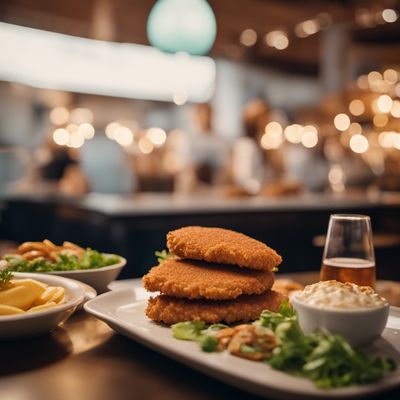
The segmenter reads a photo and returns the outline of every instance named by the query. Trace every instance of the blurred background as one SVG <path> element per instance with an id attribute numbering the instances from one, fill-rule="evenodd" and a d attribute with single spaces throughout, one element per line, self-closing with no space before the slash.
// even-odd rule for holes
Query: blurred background
<path id="1" fill-rule="evenodd" d="M 167 230 L 191 224 L 232 228 L 247 233 L 275 247 L 284 259 L 281 271 L 319 270 L 329 215 L 335 211 L 371 214 L 377 257 L 378 277 L 399 279 L 400 223 L 400 0 L 245 0 L 95 0 L 59 2 L 48 0 L 1 0 L 0 5 L 0 254 L 18 242 L 48 238 L 58 243 L 66 240 L 129 257 L 124 277 L 139 276 L 155 263 L 154 251 L 164 249 Z"/>

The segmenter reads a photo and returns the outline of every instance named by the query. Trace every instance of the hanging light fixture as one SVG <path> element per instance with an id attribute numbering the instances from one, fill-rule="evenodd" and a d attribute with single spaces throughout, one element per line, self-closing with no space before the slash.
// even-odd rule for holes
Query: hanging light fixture
<path id="1" fill-rule="evenodd" d="M 158 0 L 151 10 L 147 23 L 147 33 L 149 41 L 153 46 L 170 53 L 182 52 L 186 52 L 193 55 L 203 55 L 208 53 L 214 43 L 216 35 L 216 20 L 212 9 L 206 0 Z"/>

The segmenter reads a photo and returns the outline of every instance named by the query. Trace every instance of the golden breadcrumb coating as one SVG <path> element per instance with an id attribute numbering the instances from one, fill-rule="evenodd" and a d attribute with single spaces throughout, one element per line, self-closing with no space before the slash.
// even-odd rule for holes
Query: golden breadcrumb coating
<path id="1" fill-rule="evenodd" d="M 198 260 L 203 260 L 208 262 L 226 264 L 233 264 L 245 268 L 271 271 L 282 262 L 281 256 L 265 244 L 238 232 L 220 228 L 213 228 L 194 226 L 189 226 L 169 232 L 167 236 L 167 245 L 170 252 L 180 257 Z"/>
<path id="2" fill-rule="evenodd" d="M 199 261 L 187 260 L 178 259 L 178 260 L 171 259 L 162 262 L 159 266 L 153 267 L 148 274 L 143 277 L 144 287 L 150 291 L 159 291 L 167 295 L 194 299 L 205 298 L 215 300 L 222 300 L 233 299 L 244 294 L 260 294 L 271 288 L 274 282 L 274 276 L 272 272 L 266 271 L 254 271 L 240 269 L 236 266 L 211 264 Z"/>
<path id="3" fill-rule="evenodd" d="M 149 298 L 146 314 L 152 320 L 170 325 L 184 321 L 203 321 L 207 323 L 213 323 L 224 322 L 231 323 L 240 321 L 243 322 L 253 321 L 259 318 L 262 311 L 266 309 L 273 311 L 277 311 L 282 300 L 286 299 L 286 296 L 274 291 L 269 290 L 260 295 L 243 295 L 234 300 L 222 300 L 218 301 L 206 300 L 192 300 L 172 297 L 165 295 L 160 295 L 154 298 Z"/>

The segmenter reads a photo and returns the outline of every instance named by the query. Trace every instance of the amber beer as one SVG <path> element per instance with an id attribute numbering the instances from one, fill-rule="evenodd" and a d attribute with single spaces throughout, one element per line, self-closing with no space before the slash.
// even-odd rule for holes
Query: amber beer
<path id="1" fill-rule="evenodd" d="M 320 280 L 336 280 L 342 282 L 350 282 L 362 286 L 368 286 L 375 287 L 376 273 L 375 263 L 373 261 L 356 258 L 331 258 L 323 260 L 320 273 Z"/>

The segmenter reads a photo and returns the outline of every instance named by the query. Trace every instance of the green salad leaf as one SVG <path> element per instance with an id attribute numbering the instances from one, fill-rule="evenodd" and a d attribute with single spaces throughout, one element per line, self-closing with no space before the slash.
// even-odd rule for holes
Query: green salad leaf
<path id="1" fill-rule="evenodd" d="M 164 261 L 169 259 L 173 259 L 175 256 L 164 249 L 165 250 L 159 251 L 155 251 L 155 254 L 159 263 L 163 262 Z"/>
<path id="2" fill-rule="evenodd" d="M 272 351 L 271 355 L 266 361 L 272 368 L 286 372 L 293 375 L 307 378 L 313 381 L 317 387 L 326 389 L 348 386 L 354 384 L 367 384 L 381 379 L 385 373 L 392 371 L 397 367 L 393 360 L 367 354 L 360 350 L 353 349 L 345 339 L 340 336 L 322 330 L 318 330 L 309 335 L 305 335 L 301 329 L 295 312 L 287 300 L 282 302 L 278 312 L 264 310 L 257 321 L 252 323 L 260 328 L 267 328 L 274 332 L 278 344 Z M 208 325 L 200 321 L 195 322 L 187 321 L 173 325 L 172 330 L 175 338 L 180 339 L 198 341 L 203 351 L 209 352 L 216 351 L 218 344 L 215 333 L 228 326 L 221 324 Z M 253 354 L 259 352 L 255 345 L 243 343 L 240 348 L 242 353 Z"/>
<path id="3" fill-rule="evenodd" d="M 17 272 L 39 272 L 62 271 L 89 269 L 99 268 L 115 264 L 120 262 L 121 258 L 116 255 L 112 255 L 104 254 L 92 249 L 88 248 L 83 253 L 82 259 L 80 259 L 75 255 L 63 254 L 59 253 L 57 256 L 57 261 L 55 262 L 50 261 L 42 257 L 29 261 L 19 255 L 5 255 L 4 258 L 7 262 L 7 270 Z"/>
<path id="4" fill-rule="evenodd" d="M 215 337 L 216 332 L 222 329 L 227 328 L 227 326 L 223 324 L 214 324 L 208 325 L 204 322 L 200 321 L 185 321 L 172 325 L 172 329 L 173 335 L 176 339 L 185 340 L 197 341 L 200 345 L 203 351 L 208 352 L 213 352 L 217 350 L 218 341 Z"/>

